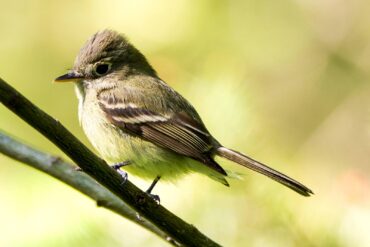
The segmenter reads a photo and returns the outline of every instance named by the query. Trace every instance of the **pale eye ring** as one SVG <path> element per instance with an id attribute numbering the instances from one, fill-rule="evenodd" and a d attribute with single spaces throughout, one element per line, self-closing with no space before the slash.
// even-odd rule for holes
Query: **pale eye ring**
<path id="1" fill-rule="evenodd" d="M 98 76 L 102 76 L 106 74 L 110 71 L 111 67 L 111 64 L 109 63 L 99 63 L 94 66 L 94 73 Z"/>

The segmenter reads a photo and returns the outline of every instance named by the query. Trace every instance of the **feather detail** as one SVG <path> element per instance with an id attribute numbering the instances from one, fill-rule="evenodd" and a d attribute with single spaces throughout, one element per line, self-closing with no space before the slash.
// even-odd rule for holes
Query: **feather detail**
<path id="1" fill-rule="evenodd" d="M 219 147 L 216 151 L 217 155 L 218 155 L 234 162 L 250 169 L 266 176 L 284 185 L 300 194 L 304 196 L 310 196 L 314 192 L 302 184 L 295 180 L 282 173 L 275 170 L 245 155 L 233 150 L 223 147 Z"/>
<path id="2" fill-rule="evenodd" d="M 117 127 L 126 132 L 133 135 L 138 136 L 163 148 L 168 149 L 179 154 L 184 155 L 201 162 L 210 168 L 225 176 L 227 175 L 223 168 L 212 159 L 214 144 L 214 140 L 202 124 L 200 124 L 190 118 L 183 112 L 171 115 L 161 115 L 144 108 L 140 108 L 132 103 L 125 103 L 116 99 L 110 99 L 109 97 L 104 100 L 100 100 L 99 104 L 101 108 L 110 122 Z"/>

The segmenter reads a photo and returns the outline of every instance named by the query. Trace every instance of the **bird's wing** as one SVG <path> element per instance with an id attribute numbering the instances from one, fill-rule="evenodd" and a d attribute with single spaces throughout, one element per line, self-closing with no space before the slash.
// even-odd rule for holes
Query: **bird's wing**
<path id="1" fill-rule="evenodd" d="M 173 113 L 170 115 L 159 114 L 142 107 L 138 107 L 131 103 L 125 104 L 121 102 L 117 103 L 117 99 L 113 99 L 109 97 L 105 97 L 100 100 L 99 105 L 111 123 L 126 132 L 142 138 L 159 146 L 173 151 L 179 154 L 184 155 L 199 161 L 223 175 L 227 175 L 223 168 L 216 163 L 211 156 L 214 147 L 212 138 L 203 125 L 190 117 L 184 112 Z"/>

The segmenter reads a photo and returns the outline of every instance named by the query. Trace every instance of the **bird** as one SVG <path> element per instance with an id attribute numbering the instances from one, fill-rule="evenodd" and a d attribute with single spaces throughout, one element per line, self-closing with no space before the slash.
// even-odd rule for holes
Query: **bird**
<path id="1" fill-rule="evenodd" d="M 200 173 L 224 185 L 229 186 L 227 179 L 232 177 L 231 173 L 222 168 L 215 160 L 216 155 L 266 176 L 304 196 L 309 196 L 313 194 L 312 190 L 290 177 L 238 151 L 225 147 L 210 134 L 202 120 L 192 104 L 160 78 L 143 54 L 129 42 L 125 36 L 113 30 L 106 29 L 93 34 L 80 50 L 71 69 L 65 74 L 56 78 L 54 82 L 74 82 L 78 101 L 78 109 L 79 121 L 87 137 L 102 158 L 127 179 L 127 172 L 145 179 L 154 179 L 147 192 L 150 196 L 154 187 L 159 180 L 169 181 L 173 182 L 187 174 L 194 172 Z"/>

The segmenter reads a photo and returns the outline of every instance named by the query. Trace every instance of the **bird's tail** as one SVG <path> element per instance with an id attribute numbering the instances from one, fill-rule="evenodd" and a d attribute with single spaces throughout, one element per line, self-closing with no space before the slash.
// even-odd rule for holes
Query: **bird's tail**
<path id="1" fill-rule="evenodd" d="M 224 147 L 220 147 L 216 150 L 216 154 L 222 157 L 237 163 L 252 170 L 262 174 L 286 186 L 300 194 L 304 196 L 309 196 L 314 193 L 308 188 L 302 184 L 295 180 L 267 166 L 245 155 L 233 150 Z"/>

